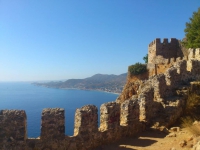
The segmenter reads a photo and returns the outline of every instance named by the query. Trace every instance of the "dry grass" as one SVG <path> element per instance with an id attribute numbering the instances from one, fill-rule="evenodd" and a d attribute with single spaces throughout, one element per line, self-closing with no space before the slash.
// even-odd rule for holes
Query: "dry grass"
<path id="1" fill-rule="evenodd" d="M 185 115 L 188 116 L 188 115 L 194 118 L 198 119 L 199 118 L 195 118 L 199 115 L 200 115 L 199 111 L 200 101 L 200 96 L 194 93 L 189 93 L 188 96 L 187 103 L 186 101 Z"/>
<path id="2" fill-rule="evenodd" d="M 194 135 L 199 136 L 200 136 L 200 124 L 197 122 L 198 123 L 194 124 L 195 121 L 192 117 L 188 116 L 186 117 L 184 117 L 180 120 L 182 120 L 182 127 L 187 128 L 188 131 Z"/>
<path id="3" fill-rule="evenodd" d="M 200 123 L 193 124 L 196 120 L 200 120 L 200 109 L 199 111 L 200 103 L 200 96 L 196 94 L 192 93 L 189 92 L 188 94 L 188 98 L 186 103 L 186 107 L 184 113 L 185 113 L 184 117 L 181 118 L 182 123 L 182 127 L 184 127 L 188 129 L 188 131 L 197 136 L 200 136 Z"/>

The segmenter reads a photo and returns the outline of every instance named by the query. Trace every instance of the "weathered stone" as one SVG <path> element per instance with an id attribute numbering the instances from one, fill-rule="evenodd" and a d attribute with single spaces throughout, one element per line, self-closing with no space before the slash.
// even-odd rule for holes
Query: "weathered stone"
<path id="1" fill-rule="evenodd" d="M 183 55 L 180 51 L 179 41 L 177 39 L 173 38 L 170 39 L 170 42 L 168 42 L 168 39 L 163 39 L 162 43 L 159 38 L 156 38 L 154 41 L 149 44 L 148 51 L 148 63 L 152 63 L 156 64 L 161 63 L 168 62 L 168 59 L 172 58 L 183 57 Z M 180 55 L 177 55 L 178 54 Z"/>
<path id="2" fill-rule="evenodd" d="M 41 136 L 40 136 L 42 140 L 47 139 L 64 139 L 65 135 L 65 120 L 64 109 L 60 108 L 56 108 L 52 109 L 50 108 L 46 108 L 48 109 L 44 109 L 42 113 L 42 117 L 41 132 Z"/>
<path id="3" fill-rule="evenodd" d="M 193 147 L 192 150 L 200 150 L 200 142 L 196 143 Z"/>
<path id="4" fill-rule="evenodd" d="M 178 144 L 182 147 L 183 147 L 187 145 L 187 141 L 184 140 L 182 141 Z"/>
<path id="5" fill-rule="evenodd" d="M 170 130 L 172 132 L 179 132 L 180 131 L 180 127 L 171 127 Z"/>
<path id="6" fill-rule="evenodd" d="M 163 129 L 163 132 L 168 133 L 167 127 L 171 126 L 182 114 L 185 106 L 189 82 L 195 80 L 200 79 L 200 49 L 191 49 L 189 55 L 183 57 L 179 41 L 176 39 L 171 39 L 170 43 L 166 38 L 162 43 L 159 39 L 155 39 L 149 46 L 149 58 L 148 69 L 150 71 L 138 76 L 132 76 L 128 73 L 127 83 L 124 87 L 123 91 L 116 101 L 103 104 L 100 109 L 100 127 L 98 128 L 98 118 L 96 105 L 88 105 L 76 110 L 74 130 L 74 136 L 69 137 L 65 135 L 65 122 L 64 109 L 58 108 L 52 108 L 44 109 L 42 113 L 41 136 L 37 138 L 27 138 L 26 116 L 25 111 L 13 110 L 0 110 L 0 149 L 5 150 L 11 149 L 16 150 L 66 150 L 91 150 L 98 146 L 114 142 L 124 137 L 135 135 L 146 128 L 152 126 L 156 129 Z M 199 95 L 199 84 L 192 82 L 190 91 Z M 174 137 L 177 135 L 173 132 L 181 130 L 177 127 L 174 127 L 168 137 Z M 200 149 L 197 137 L 194 148 L 196 150 Z M 184 147 L 185 141 L 179 144 Z"/>
<path id="7" fill-rule="evenodd" d="M 169 134 L 165 137 L 176 137 L 176 133 L 172 132 L 172 133 Z"/>
<path id="8" fill-rule="evenodd" d="M 105 103 L 101 105 L 100 110 L 101 115 L 100 116 L 100 130 L 103 131 L 110 129 L 117 129 L 119 127 L 120 123 L 120 105 L 118 103 L 114 102 L 107 102 L 109 103 Z"/>
<path id="9" fill-rule="evenodd" d="M 25 141 L 27 137 L 27 133 L 26 126 L 27 126 L 26 121 L 27 120 L 25 111 L 23 110 L 0 110 L 0 118 L 1 116 L 0 123 L 0 149 L 5 149 L 2 147 L 6 147 L 8 149 L 12 149 L 15 147 L 19 149 L 21 148 L 22 150 L 25 146 Z"/>

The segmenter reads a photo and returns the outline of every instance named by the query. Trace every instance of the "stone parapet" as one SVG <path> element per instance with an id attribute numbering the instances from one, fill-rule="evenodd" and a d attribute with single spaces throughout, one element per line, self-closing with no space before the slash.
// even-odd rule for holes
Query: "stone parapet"
<path id="1" fill-rule="evenodd" d="M 171 38 L 169 42 L 167 38 L 164 38 L 162 42 L 161 43 L 160 38 L 156 38 L 154 41 L 149 44 L 148 51 L 148 63 L 159 64 L 166 63 L 170 60 L 167 60 L 171 58 L 183 57 L 183 53 L 181 53 L 181 47 L 178 40 L 175 38 Z"/>
<path id="2" fill-rule="evenodd" d="M 102 104 L 100 108 L 100 114 L 101 112 L 100 119 L 100 130 L 103 131 L 110 129 L 117 129 L 119 127 L 120 123 L 120 104 L 115 102 L 107 102 L 109 103 Z"/>
<path id="3" fill-rule="evenodd" d="M 86 105 L 88 106 L 84 106 L 81 108 L 76 110 L 75 115 L 75 121 L 74 132 L 74 136 L 79 135 L 83 136 L 87 134 L 90 134 L 98 132 L 98 114 L 97 114 L 98 112 L 97 107 L 93 105 Z M 88 126 L 87 127 L 87 128 L 84 127 Z"/>
<path id="4" fill-rule="evenodd" d="M 164 39 L 162 43 L 159 39 L 154 40 L 149 46 L 149 59 L 148 68 L 155 68 L 156 73 L 151 76 L 147 80 L 146 75 L 141 80 L 137 80 L 137 82 L 129 84 L 125 97 L 125 101 L 120 103 L 120 96 L 117 102 L 110 102 L 102 104 L 100 108 L 100 125 L 98 128 L 98 110 L 96 106 L 92 105 L 87 105 L 77 109 L 75 113 L 74 135 L 72 136 L 65 135 L 65 110 L 61 108 L 47 108 L 42 111 L 41 128 L 41 135 L 37 138 L 27 138 L 27 120 L 25 110 L 0 110 L 0 150 L 80 150 L 91 150 L 101 145 L 111 143 L 128 136 L 133 136 L 142 131 L 147 127 L 154 125 L 157 126 L 168 126 L 174 123 L 181 115 L 185 104 L 185 100 L 184 96 L 176 95 L 178 89 L 182 88 L 190 83 L 190 81 L 200 79 L 200 49 L 190 49 L 189 55 L 185 58 L 182 57 L 180 52 L 178 40 L 173 38 L 169 43 L 167 39 Z M 158 74 L 156 69 L 164 66 L 158 66 L 167 64 L 166 69 Z M 194 86 L 192 82 L 192 90 L 199 92 L 197 89 L 199 84 Z M 154 63 L 158 61 L 162 60 L 162 64 L 158 65 Z"/>
<path id="5" fill-rule="evenodd" d="M 27 129 L 26 114 L 24 110 L 0 110 L 0 148 L 1 150 L 5 150 L 11 145 L 16 149 L 24 149 L 26 144 L 27 134 Z"/>
<path id="6" fill-rule="evenodd" d="M 98 111 L 96 106 L 92 105 L 87 105 L 77 109 L 75 115 L 74 136 L 69 136 L 65 135 L 65 122 L 64 109 L 60 108 L 47 108 L 42 111 L 41 124 L 41 136 L 37 138 L 27 138 L 26 113 L 22 110 L 0 110 L 0 150 L 35 150 L 33 149 L 41 150 L 66 150 L 64 149 L 73 150 L 89 150 L 101 145 L 113 142 L 118 140 L 123 137 L 132 136 L 141 131 L 144 130 L 144 125 L 141 124 L 139 120 L 139 105 L 137 101 L 132 101 L 130 102 L 126 102 L 122 105 L 125 107 L 120 107 L 120 104 L 115 102 L 111 102 L 103 104 L 100 109 L 100 126 L 98 129 Z M 123 114 L 120 113 L 122 110 Z"/>
<path id="7" fill-rule="evenodd" d="M 65 122 L 64 109 L 60 108 L 50 109 L 52 108 L 46 108 L 48 109 L 44 109 L 42 113 L 41 133 L 40 139 L 41 137 L 42 141 L 44 139 L 63 139 L 65 136 Z"/>

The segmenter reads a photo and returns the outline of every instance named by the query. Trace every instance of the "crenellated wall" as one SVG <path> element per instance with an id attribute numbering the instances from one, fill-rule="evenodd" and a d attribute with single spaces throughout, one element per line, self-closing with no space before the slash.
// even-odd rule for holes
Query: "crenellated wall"
<path id="1" fill-rule="evenodd" d="M 97 107 L 93 105 L 88 105 L 76 110 L 75 117 L 74 136 L 69 136 L 65 135 L 65 123 L 64 109 L 58 108 L 47 108 L 42 111 L 41 126 L 41 133 L 40 137 L 36 138 L 27 138 L 27 128 L 26 115 L 25 111 L 21 110 L 1 110 L 0 117 L 0 150 L 58 150 L 87 150 L 92 149 L 103 144 L 110 143 L 118 140 L 123 137 L 128 136 L 134 135 L 140 131 L 144 130 L 144 126 L 139 120 L 139 106 L 138 101 L 127 101 L 122 105 L 115 102 L 111 102 L 103 104 L 100 109 L 100 126 L 98 129 L 98 114 Z M 121 125 L 119 124 L 121 119 Z"/>
<path id="2" fill-rule="evenodd" d="M 26 114 L 24 110 L 0 110 L 0 149 L 3 150 L 12 149 L 8 146 L 12 145 L 13 148 L 17 150 L 24 149 L 26 145 L 27 133 Z"/>
<path id="3" fill-rule="evenodd" d="M 126 99 L 127 100 L 138 99 L 140 107 L 140 120 L 144 121 L 148 125 L 154 125 L 156 122 L 158 126 L 169 126 L 174 123 L 181 114 L 185 105 L 186 100 L 184 96 L 180 94 L 180 91 L 184 91 L 188 86 L 191 81 L 195 80 L 200 79 L 200 68 L 199 49 L 189 49 L 190 52 L 187 59 L 177 59 L 172 63 L 170 67 L 165 70 L 164 72 L 157 75 L 150 76 L 148 80 L 142 80 L 137 82 L 141 84 L 139 84 L 137 89 L 137 93 L 133 93 L 133 95 L 128 97 L 128 94 Z M 126 97 L 123 94 L 127 95 L 126 91 L 118 97 L 117 102 L 121 103 L 125 100 L 122 98 Z M 135 82 L 133 83 L 130 82 L 128 85 L 130 85 L 129 89 L 130 88 L 134 87 Z"/>
<path id="4" fill-rule="evenodd" d="M 172 58 L 183 57 L 183 53 L 181 51 L 181 47 L 179 42 L 180 41 L 175 38 L 171 38 L 169 42 L 167 38 L 164 38 L 162 42 L 161 42 L 160 38 L 156 38 L 154 41 L 149 44 L 148 51 L 148 63 L 151 64 L 158 64 L 167 63 L 168 59 Z"/>
<path id="5" fill-rule="evenodd" d="M 98 111 L 96 106 L 92 105 L 88 105 L 76 110 L 75 117 L 74 136 L 69 136 L 65 135 L 65 122 L 64 109 L 58 108 L 48 108 L 43 110 L 41 120 L 41 134 L 39 138 L 27 138 L 27 132 L 26 113 L 22 110 L 0 110 L 0 149 L 5 150 L 13 149 L 14 150 L 58 150 L 66 149 L 71 150 L 84 150 L 93 149 L 98 146 L 116 141 L 124 137 L 132 136 L 139 132 L 143 131 L 146 127 L 154 125 L 159 126 L 169 126 L 175 122 L 178 117 L 180 117 L 184 107 L 185 101 L 184 97 L 176 95 L 176 90 L 182 86 L 189 83 L 189 81 L 196 79 L 200 73 L 200 61 L 196 59 L 197 55 L 193 55 L 191 59 L 178 61 L 163 74 L 156 75 L 151 77 L 142 84 L 138 90 L 138 94 L 127 100 L 122 103 L 110 102 L 102 104 L 100 108 L 100 127 L 98 127 Z"/>
<path id="6" fill-rule="evenodd" d="M 191 69 L 189 61 L 194 59 L 198 61 L 200 60 L 200 48 L 194 49 L 190 49 L 192 48 L 188 49 L 188 55 L 186 56 L 181 57 L 177 57 L 173 56 L 175 57 L 164 58 L 163 56 L 155 54 L 156 55 L 151 55 L 151 53 L 149 57 L 153 58 L 153 61 L 150 60 L 148 64 L 147 65 L 148 70 L 149 72 L 149 76 L 157 75 L 158 74 L 165 73 L 167 69 L 174 65 L 175 63 L 180 61 L 181 60 L 187 60 L 189 64 L 188 65 L 188 71 L 190 67 Z"/>
<path id="7" fill-rule="evenodd" d="M 87 150 L 94 149 L 99 146 L 117 141 L 124 137 L 133 136 L 149 127 L 153 126 L 156 128 L 163 126 L 168 127 L 173 124 L 182 113 L 183 112 L 186 100 L 180 91 L 185 89 L 192 80 L 200 79 L 200 49 L 189 49 L 189 54 L 186 59 L 177 58 L 175 59 L 169 58 L 167 62 L 171 64 L 164 72 L 157 75 L 154 75 L 145 80 L 138 81 L 137 90 L 132 92 L 135 93 L 125 100 L 121 101 L 119 99 L 114 102 L 103 103 L 100 108 L 100 125 L 98 128 L 98 110 L 96 106 L 92 105 L 87 105 L 77 109 L 75 113 L 74 134 L 73 136 L 69 136 L 65 135 L 65 122 L 64 109 L 60 108 L 47 108 L 42 111 L 41 122 L 41 135 L 37 138 L 27 138 L 27 121 L 26 112 L 23 110 L 0 110 L 0 149 L 3 150 Z M 156 47 L 165 47 L 164 50 L 175 48 L 177 45 L 177 40 L 172 38 L 170 43 L 165 39 L 161 44 L 160 39 L 157 39 L 148 46 L 153 49 Z M 154 54 L 161 54 L 167 57 L 176 54 L 172 52 L 167 56 L 162 52 L 159 51 Z"/>

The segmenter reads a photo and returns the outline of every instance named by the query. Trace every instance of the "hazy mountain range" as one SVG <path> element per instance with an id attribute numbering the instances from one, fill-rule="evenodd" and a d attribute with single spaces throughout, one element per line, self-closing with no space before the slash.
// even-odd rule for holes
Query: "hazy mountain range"
<path id="1" fill-rule="evenodd" d="M 90 77 L 83 79 L 71 79 L 64 81 L 55 81 L 42 83 L 36 82 L 33 83 L 34 85 L 43 86 L 51 88 L 73 88 L 87 90 L 97 90 L 116 93 L 121 93 L 122 89 L 126 82 L 127 73 L 122 74 L 118 75 L 96 74 Z"/>

